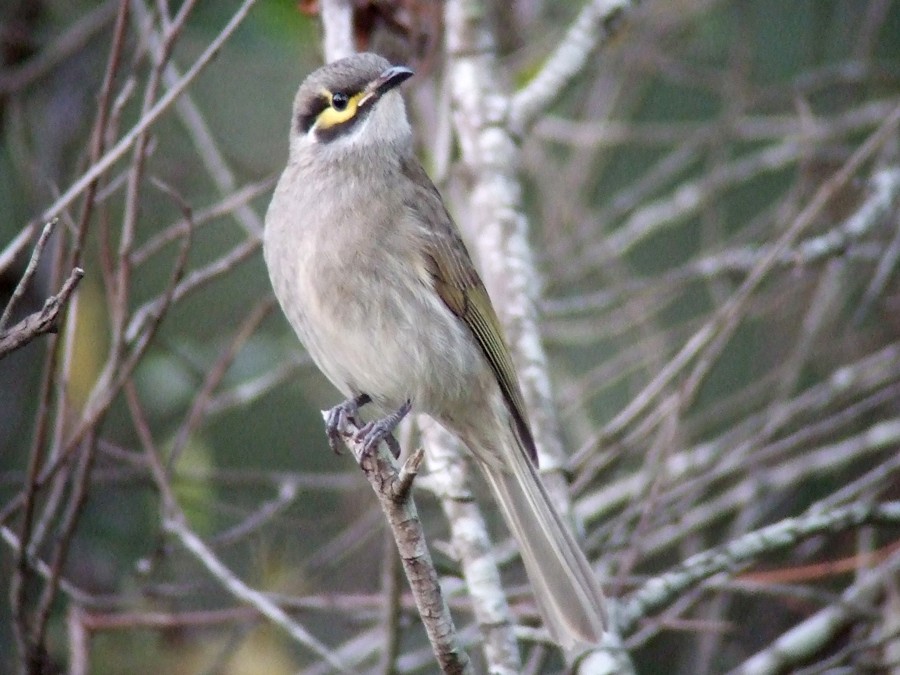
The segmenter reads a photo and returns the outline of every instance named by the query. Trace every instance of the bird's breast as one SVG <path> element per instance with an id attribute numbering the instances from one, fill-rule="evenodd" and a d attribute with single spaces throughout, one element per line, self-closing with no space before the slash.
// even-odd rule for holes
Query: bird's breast
<path id="1" fill-rule="evenodd" d="M 409 220 L 403 206 L 384 195 L 333 200 L 277 189 L 267 216 L 264 250 L 275 292 L 289 321 L 319 368 L 345 396 L 366 393 L 387 410 L 399 407 L 408 397 L 418 411 L 440 416 L 445 409 L 457 408 L 487 366 L 471 335 L 459 319 L 448 310 L 435 291 L 416 232 L 419 225 Z"/>

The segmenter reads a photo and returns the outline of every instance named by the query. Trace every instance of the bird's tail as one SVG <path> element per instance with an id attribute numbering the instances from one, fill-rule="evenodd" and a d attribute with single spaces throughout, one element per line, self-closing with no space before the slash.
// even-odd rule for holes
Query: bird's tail
<path id="1" fill-rule="evenodd" d="M 589 563 L 565 523 L 552 504 L 533 464 L 518 445 L 503 452 L 507 464 L 480 462 L 488 483 L 500 507 L 506 522 L 520 546 L 522 556 L 538 607 L 550 634 L 566 651 L 599 644 L 607 621 L 604 598 Z"/>

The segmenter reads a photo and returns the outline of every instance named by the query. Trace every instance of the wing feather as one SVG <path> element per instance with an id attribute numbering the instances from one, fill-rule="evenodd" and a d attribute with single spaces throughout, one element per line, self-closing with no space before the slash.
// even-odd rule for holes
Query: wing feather
<path id="1" fill-rule="evenodd" d="M 411 157 L 403 163 L 403 171 L 414 187 L 415 199 L 409 204 L 424 224 L 422 230 L 425 243 L 425 265 L 433 281 L 434 288 L 444 303 L 469 329 L 494 373 L 528 455 L 537 464 L 536 449 L 527 419 L 524 401 L 509 350 L 503 337 L 503 331 L 486 289 L 475 268 L 470 256 L 449 215 L 437 189 L 416 159 Z"/>

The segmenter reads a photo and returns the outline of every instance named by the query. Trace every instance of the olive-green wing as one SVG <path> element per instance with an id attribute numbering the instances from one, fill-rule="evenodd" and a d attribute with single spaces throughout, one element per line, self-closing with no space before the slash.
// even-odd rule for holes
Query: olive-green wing
<path id="1" fill-rule="evenodd" d="M 414 185 L 415 201 L 410 204 L 430 226 L 424 229 L 426 264 L 437 292 L 447 307 L 469 328 L 495 375 L 526 450 L 533 461 L 537 463 L 536 447 L 529 427 L 523 398 L 509 350 L 504 340 L 501 326 L 488 294 L 437 190 L 417 160 L 411 159 L 404 163 L 404 172 Z"/>

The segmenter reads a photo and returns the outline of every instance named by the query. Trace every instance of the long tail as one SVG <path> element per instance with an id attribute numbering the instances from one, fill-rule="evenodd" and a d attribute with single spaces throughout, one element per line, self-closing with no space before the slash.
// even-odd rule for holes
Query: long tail
<path id="1" fill-rule="evenodd" d="M 520 448 L 516 447 L 503 454 L 512 466 L 502 467 L 490 463 L 479 462 L 509 527 L 520 546 L 521 553 L 539 610 L 552 637 L 567 651 L 600 643 L 607 620 L 604 598 L 589 564 L 570 531 L 553 506 L 532 464 Z"/>

